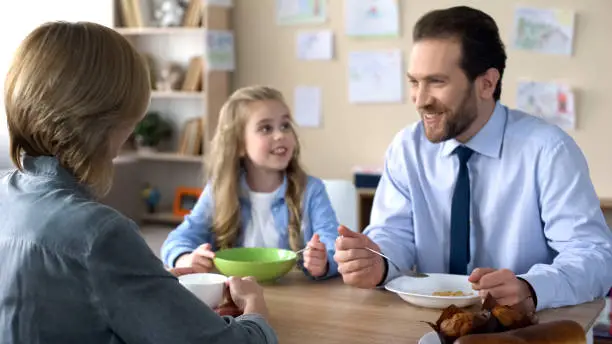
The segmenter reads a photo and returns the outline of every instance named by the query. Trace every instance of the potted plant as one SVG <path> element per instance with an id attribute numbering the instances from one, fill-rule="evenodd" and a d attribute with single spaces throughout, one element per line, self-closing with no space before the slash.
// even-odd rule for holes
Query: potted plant
<path id="1" fill-rule="evenodd" d="M 169 138 L 172 134 L 172 129 L 169 123 L 161 117 L 161 115 L 157 112 L 148 112 L 143 120 L 138 123 L 134 131 L 134 135 L 138 149 L 143 150 L 155 151 L 162 140 Z"/>

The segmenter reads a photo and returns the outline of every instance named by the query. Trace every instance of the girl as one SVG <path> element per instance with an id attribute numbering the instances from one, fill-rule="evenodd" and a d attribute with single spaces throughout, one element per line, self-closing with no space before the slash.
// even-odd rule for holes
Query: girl
<path id="1" fill-rule="evenodd" d="M 162 247 L 162 256 L 165 263 L 173 267 L 191 267 L 200 272 L 210 271 L 213 267 L 214 250 L 239 246 L 250 247 L 277 247 L 298 250 L 308 244 L 304 254 L 303 271 L 312 278 L 330 277 L 337 274 L 337 265 L 333 259 L 338 223 L 322 181 L 306 175 L 299 163 L 300 148 L 289 110 L 281 93 L 269 87 L 253 86 L 237 90 L 222 107 L 218 124 L 212 143 L 207 175 L 210 180 L 191 213 L 168 237 Z"/>
<path id="2" fill-rule="evenodd" d="M 16 53 L 5 82 L 5 101 L 12 160 L 18 169 L 0 180 L 0 259 L 2 266 L 0 274 L 0 342 L 11 343 L 277 343 L 276 335 L 266 320 L 268 313 L 261 288 L 251 279 L 230 278 L 229 291 L 231 298 L 244 314 L 236 319 L 219 316 L 180 284 L 164 267 L 142 238 L 134 222 L 98 201 L 108 190 L 112 181 L 113 159 L 147 109 L 150 97 L 149 73 L 141 56 L 121 35 L 107 27 L 91 23 L 55 23 L 43 24 L 24 39 Z"/>

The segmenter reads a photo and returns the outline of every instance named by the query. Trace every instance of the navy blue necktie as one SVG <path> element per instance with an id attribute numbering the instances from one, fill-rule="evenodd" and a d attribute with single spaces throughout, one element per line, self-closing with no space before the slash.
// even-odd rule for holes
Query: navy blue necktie
<path id="1" fill-rule="evenodd" d="M 452 200 L 451 217 L 451 233 L 450 264 L 450 274 L 467 275 L 467 266 L 470 260 L 470 249 L 469 245 L 470 231 L 470 183 L 467 163 L 473 152 L 470 148 L 463 146 L 458 146 L 454 152 L 457 156 L 459 160 L 459 170 Z"/>

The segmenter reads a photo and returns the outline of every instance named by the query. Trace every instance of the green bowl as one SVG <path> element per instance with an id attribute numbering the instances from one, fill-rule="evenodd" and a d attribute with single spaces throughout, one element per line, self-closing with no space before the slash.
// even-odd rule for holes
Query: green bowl
<path id="1" fill-rule="evenodd" d="M 235 276 L 240 277 L 253 276 L 259 282 L 273 281 L 285 275 L 292 269 L 296 262 L 297 256 L 293 251 L 275 248 L 233 248 L 219 251 L 215 253 L 214 263 L 218 271 L 227 276 Z"/>

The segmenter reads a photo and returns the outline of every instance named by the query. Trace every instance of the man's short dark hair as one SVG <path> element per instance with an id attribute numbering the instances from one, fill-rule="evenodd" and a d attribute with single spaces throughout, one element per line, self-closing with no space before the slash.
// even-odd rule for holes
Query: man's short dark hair
<path id="1" fill-rule="evenodd" d="M 493 95 L 495 100 L 499 100 L 501 93 L 502 78 L 505 67 L 506 55 L 504 45 L 500 37 L 499 30 L 493 18 L 487 14 L 479 10 L 465 6 L 457 6 L 428 12 L 418 20 L 413 29 L 413 43 L 426 39 L 459 39 L 462 53 L 460 66 L 465 73 L 468 79 L 472 82 L 479 76 L 483 74 L 490 68 L 495 68 L 499 71 L 500 77 Z"/>

